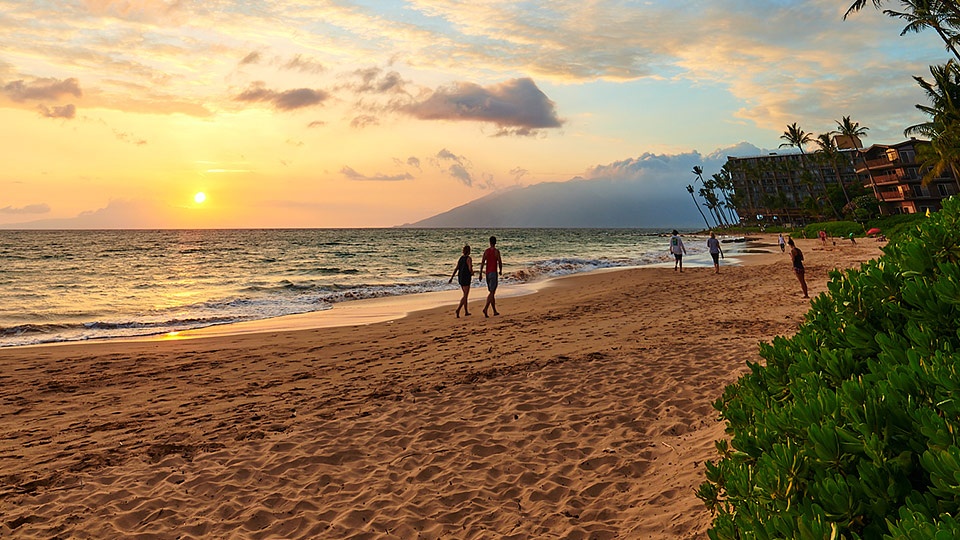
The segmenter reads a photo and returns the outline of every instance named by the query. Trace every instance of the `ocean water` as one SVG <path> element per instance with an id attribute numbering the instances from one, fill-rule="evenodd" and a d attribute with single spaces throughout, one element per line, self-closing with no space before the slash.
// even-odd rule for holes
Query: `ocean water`
<path id="1" fill-rule="evenodd" d="M 492 231 L 444 229 L 354 229 L 256 230 L 0 231 L 0 347 L 104 338 L 140 336 L 331 309 L 347 300 L 457 289 L 457 283 L 446 283 L 465 243 L 472 245 L 475 270 L 491 233 L 496 235 L 503 259 L 505 285 L 604 268 L 647 265 L 669 261 L 664 231 L 617 229 L 504 229 Z M 691 255 L 706 252 L 703 239 L 689 238 L 685 243 Z"/>

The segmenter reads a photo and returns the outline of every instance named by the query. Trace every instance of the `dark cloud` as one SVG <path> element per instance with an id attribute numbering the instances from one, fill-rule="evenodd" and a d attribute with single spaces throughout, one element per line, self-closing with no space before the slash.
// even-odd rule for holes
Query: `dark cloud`
<path id="1" fill-rule="evenodd" d="M 241 65 L 258 64 L 262 57 L 261 53 L 254 51 L 245 56 L 238 64 Z"/>
<path id="2" fill-rule="evenodd" d="M 436 90 L 430 97 L 416 104 L 405 106 L 402 110 L 420 119 L 489 122 L 499 127 L 498 135 L 535 135 L 539 129 L 562 127 L 563 121 L 557 117 L 555 105 L 536 85 L 532 79 L 521 78 L 486 87 L 464 82 Z"/>
<path id="3" fill-rule="evenodd" d="M 350 123 L 351 127 L 356 128 L 364 128 L 368 126 L 374 125 L 379 125 L 379 121 L 376 117 L 369 115 L 361 115 L 354 118 Z"/>
<path id="4" fill-rule="evenodd" d="M 398 72 L 392 71 L 385 73 L 379 68 L 374 67 L 354 71 L 354 75 L 360 79 L 360 83 L 353 87 L 357 92 L 366 93 L 386 94 L 391 93 L 401 93 L 405 92 L 405 82 Z"/>
<path id="5" fill-rule="evenodd" d="M 0 208 L 0 214 L 16 215 L 31 214 L 44 214 L 50 212 L 50 208 L 48 204 L 44 203 L 34 204 L 21 207 L 15 207 L 9 206 Z"/>
<path id="6" fill-rule="evenodd" d="M 391 175 L 378 174 L 371 176 L 362 174 L 347 166 L 344 166 L 340 172 L 349 179 L 359 181 L 397 181 L 412 180 L 415 178 L 408 173 L 406 173 Z"/>
<path id="7" fill-rule="evenodd" d="M 283 111 L 294 110 L 319 104 L 326 100 L 329 96 L 325 91 L 305 88 L 289 90 L 280 92 L 266 88 L 263 82 L 257 82 L 234 99 L 239 101 L 250 102 L 266 102 L 272 104 L 274 108 Z"/>
<path id="8" fill-rule="evenodd" d="M 419 158 L 411 156 L 407 159 L 406 163 L 410 166 L 419 169 L 421 168 L 421 163 L 419 159 Z"/>
<path id="9" fill-rule="evenodd" d="M 58 106 L 48 107 L 44 105 L 37 106 L 39 111 L 40 111 L 41 115 L 47 118 L 52 118 L 73 119 L 76 115 L 76 108 L 72 103 L 64 106 Z"/>
<path id="10" fill-rule="evenodd" d="M 325 121 L 321 121 L 317 120 L 319 121 L 313 121 L 308 124 L 308 128 L 312 128 L 321 127 L 327 124 L 326 123 Z"/>
<path id="11" fill-rule="evenodd" d="M 0 88 L 0 93 L 17 102 L 30 101 L 56 100 L 67 95 L 79 98 L 83 95 L 76 77 L 60 80 L 53 78 L 40 78 L 29 82 L 22 80 L 13 81 Z"/>
<path id="12" fill-rule="evenodd" d="M 327 70 L 321 63 L 311 59 L 305 58 L 300 54 L 296 54 L 292 59 L 285 63 L 282 67 L 289 70 L 295 70 L 306 73 L 315 74 L 319 74 Z"/>
<path id="13" fill-rule="evenodd" d="M 468 168 L 469 164 L 465 157 L 457 155 L 446 149 L 443 149 L 436 154 L 439 166 L 448 174 L 461 182 L 468 187 L 472 187 L 474 182 L 473 177 Z"/>

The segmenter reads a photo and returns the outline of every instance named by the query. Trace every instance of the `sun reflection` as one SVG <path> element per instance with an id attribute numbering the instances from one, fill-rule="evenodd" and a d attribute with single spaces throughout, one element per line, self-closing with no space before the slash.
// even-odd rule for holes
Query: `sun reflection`
<path id="1" fill-rule="evenodd" d="M 206 200 L 207 196 L 204 192 L 197 192 L 194 196 L 194 202 L 198 204 L 202 204 Z"/>

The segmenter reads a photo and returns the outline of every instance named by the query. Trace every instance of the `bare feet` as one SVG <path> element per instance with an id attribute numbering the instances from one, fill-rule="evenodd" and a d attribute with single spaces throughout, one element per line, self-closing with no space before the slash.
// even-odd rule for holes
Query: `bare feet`
<path id="1" fill-rule="evenodd" d="M 469 316 L 472 314 L 468 312 L 467 313 L 466 311 L 465 316 Z"/>
<path id="2" fill-rule="evenodd" d="M 489 316 L 486 310 L 483 311 L 484 316 L 488 318 Z"/>
<path id="3" fill-rule="evenodd" d="M 498 316 L 499 315 L 499 311 L 498 313 L 495 309 L 494 312 L 494 316 Z"/>

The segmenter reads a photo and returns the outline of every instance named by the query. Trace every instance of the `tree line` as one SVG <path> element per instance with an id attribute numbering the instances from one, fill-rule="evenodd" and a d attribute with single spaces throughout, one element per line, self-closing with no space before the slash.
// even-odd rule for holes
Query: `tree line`
<path id="1" fill-rule="evenodd" d="M 864 138 L 868 129 L 844 115 L 838 122 L 836 130 L 814 136 L 793 123 L 787 126 L 780 138 L 784 141 L 779 147 L 796 147 L 801 153 L 799 169 L 791 162 L 768 165 L 772 170 L 738 170 L 747 181 L 761 182 L 765 172 L 776 180 L 785 180 L 791 187 L 789 195 L 776 189 L 774 193 L 748 189 L 741 193 L 734 190 L 729 162 L 717 173 L 705 181 L 701 166 L 693 167 L 694 183 L 685 186 L 708 228 L 720 228 L 740 223 L 737 208 L 763 208 L 772 213 L 793 217 L 827 219 L 839 219 L 870 207 L 879 208 L 879 196 L 873 184 L 869 190 L 857 182 L 846 182 L 842 173 L 846 167 L 856 168 L 849 153 L 841 152 L 836 143 L 836 135 L 849 137 L 853 142 Z M 931 80 L 918 76 L 913 76 L 930 103 L 915 105 L 929 119 L 905 129 L 904 137 L 920 137 L 928 143 L 917 146 L 917 162 L 923 172 L 923 186 L 949 170 L 960 186 L 960 49 L 960 3 L 956 0 L 899 0 L 900 10 L 884 9 L 885 0 L 871 0 L 873 6 L 888 16 L 907 21 L 900 35 L 928 30 L 935 32 L 952 56 L 943 64 L 929 66 Z M 869 0 L 857 0 L 847 10 L 844 19 L 866 7 Z M 813 144 L 818 148 L 813 154 L 807 154 L 805 147 Z M 698 181 L 701 187 L 697 190 L 693 187 Z M 762 193 L 759 200 L 754 200 L 757 193 Z"/>

